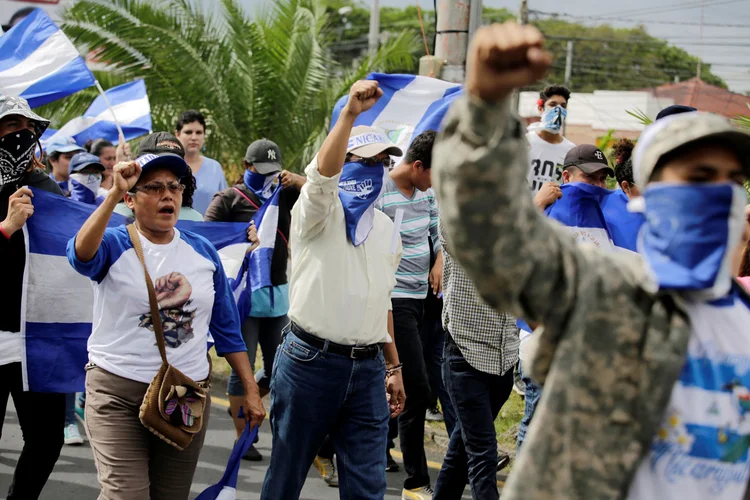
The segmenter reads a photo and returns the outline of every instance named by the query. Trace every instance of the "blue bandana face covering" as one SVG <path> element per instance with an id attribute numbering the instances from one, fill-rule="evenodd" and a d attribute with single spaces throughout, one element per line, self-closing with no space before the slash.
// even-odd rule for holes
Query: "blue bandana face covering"
<path id="1" fill-rule="evenodd" d="M 742 187 L 732 183 L 712 184 L 692 184 L 682 185 L 655 183 L 649 185 L 644 191 L 646 221 L 641 231 L 638 244 L 639 252 L 644 255 L 660 288 L 696 292 L 700 298 L 711 299 L 723 297 L 730 291 L 732 272 L 731 266 L 732 255 L 740 241 L 744 224 L 744 208 L 747 202 L 747 195 Z"/>
<path id="2" fill-rule="evenodd" d="M 374 224 L 374 205 L 381 193 L 388 172 L 382 163 L 372 166 L 367 166 L 358 162 L 349 162 L 344 164 L 339 184 L 339 197 L 342 203 L 345 214 L 347 237 L 354 246 L 358 246 L 366 240 Z"/>
<path id="3" fill-rule="evenodd" d="M 244 184 L 251 190 L 264 202 L 272 195 L 278 183 L 280 174 L 278 173 L 267 175 L 260 174 L 249 170 L 245 170 L 244 177 Z"/>
<path id="4" fill-rule="evenodd" d="M 71 195 L 71 199 L 89 204 L 95 204 L 102 178 L 102 174 L 86 173 L 74 173 L 70 175 Z"/>
<path id="5" fill-rule="evenodd" d="M 557 134 L 562 133 L 562 126 L 567 116 L 567 110 L 561 106 L 556 106 L 556 107 L 548 109 L 541 115 L 541 128 L 549 132 Z"/>

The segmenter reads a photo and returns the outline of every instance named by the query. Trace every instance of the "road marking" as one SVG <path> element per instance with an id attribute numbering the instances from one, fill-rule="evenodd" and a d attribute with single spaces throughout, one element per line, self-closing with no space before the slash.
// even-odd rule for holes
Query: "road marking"
<path id="1" fill-rule="evenodd" d="M 228 400 L 214 396 L 211 396 L 212 403 L 225 408 L 229 408 L 230 404 Z M 442 463 L 427 460 L 427 464 L 429 468 L 439 471 L 442 467 Z M 393 457 L 403 461 L 403 456 L 401 452 L 394 450 L 390 450 Z M 504 486 L 504 482 L 497 480 L 497 486 L 501 488 Z M 268 413 L 265 418 L 269 418 Z"/>

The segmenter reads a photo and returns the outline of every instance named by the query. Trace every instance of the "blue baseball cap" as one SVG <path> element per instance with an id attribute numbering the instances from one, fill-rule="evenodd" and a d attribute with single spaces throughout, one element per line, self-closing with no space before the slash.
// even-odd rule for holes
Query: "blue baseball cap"
<path id="1" fill-rule="evenodd" d="M 70 173 L 78 172 L 82 170 L 88 166 L 93 166 L 97 167 L 102 171 L 106 170 L 99 157 L 89 153 L 83 152 L 75 155 L 72 158 L 69 165 L 69 169 Z"/>
<path id="2" fill-rule="evenodd" d="M 77 151 L 84 151 L 84 148 L 80 147 L 71 137 L 59 137 L 49 142 L 46 147 L 46 151 L 48 155 L 56 153 L 67 153 Z"/>
<path id="3" fill-rule="evenodd" d="M 179 178 L 185 177 L 189 171 L 189 167 L 182 157 L 173 153 L 150 154 L 150 153 L 139 156 L 136 160 L 136 163 L 140 166 L 143 172 L 145 172 L 157 168 L 164 168 L 169 170 Z"/>

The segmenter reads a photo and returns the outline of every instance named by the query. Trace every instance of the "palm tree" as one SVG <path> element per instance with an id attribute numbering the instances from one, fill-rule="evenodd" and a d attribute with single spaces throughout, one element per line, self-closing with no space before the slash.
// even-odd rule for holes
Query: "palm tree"
<path id="1" fill-rule="evenodd" d="M 331 23 L 320 0 L 276 0 L 253 19 L 249 18 L 236 0 L 221 0 L 218 18 L 193 0 L 79 0 L 63 13 L 62 28 L 76 45 L 98 52 L 98 58 L 107 63 L 107 70 L 96 74 L 105 87 L 140 78 L 146 79 L 155 130 L 173 130 L 176 116 L 185 109 L 199 109 L 209 121 L 206 154 L 220 159 L 224 165 L 240 161 L 249 142 L 264 137 L 274 140 L 281 148 L 286 168 L 298 171 L 310 158 L 325 136 L 333 105 L 338 97 L 345 94 L 353 82 L 372 71 L 413 66 L 412 50 L 416 40 L 412 34 L 403 33 L 390 39 L 371 57 L 365 57 L 351 67 L 342 67 L 331 59 L 329 47 Z M 80 115 L 96 94 L 90 90 L 52 104 L 45 111 L 58 122 Z"/>

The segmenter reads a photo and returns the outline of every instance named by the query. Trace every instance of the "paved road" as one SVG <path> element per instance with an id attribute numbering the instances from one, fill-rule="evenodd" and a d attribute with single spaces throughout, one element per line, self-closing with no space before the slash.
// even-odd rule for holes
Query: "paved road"
<path id="1" fill-rule="evenodd" d="M 96 500 L 98 493 L 95 466 L 90 448 L 87 443 L 80 447 L 64 446 L 56 467 L 41 496 L 41 500 Z M 204 489 L 219 480 L 226 464 L 235 437 L 230 418 L 222 405 L 222 401 L 214 402 L 207 436 L 192 487 L 193 498 Z M 22 445 L 21 433 L 16 414 L 11 401 L 8 407 L 0 441 L 0 497 L 6 494 Z M 238 485 L 238 499 L 258 499 L 270 455 L 271 437 L 268 425 L 261 427 L 260 442 L 255 446 L 264 456 L 263 462 L 243 462 Z M 312 469 L 301 495 L 302 500 L 338 499 L 338 491 L 325 485 L 316 470 Z M 403 473 L 389 473 L 386 499 L 400 499 Z M 430 449 L 431 461 L 440 460 L 438 453 Z M 433 468 L 430 472 L 434 483 L 438 471 Z M 471 499 L 468 489 L 463 498 Z"/>

